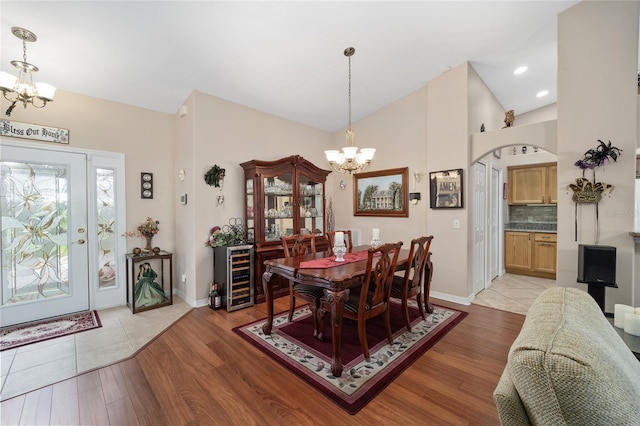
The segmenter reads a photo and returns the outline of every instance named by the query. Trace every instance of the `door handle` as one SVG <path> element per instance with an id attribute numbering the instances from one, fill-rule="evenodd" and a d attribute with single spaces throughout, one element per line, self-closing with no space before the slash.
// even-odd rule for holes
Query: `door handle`
<path id="1" fill-rule="evenodd" d="M 85 241 L 84 239 L 80 239 L 76 241 L 71 242 L 73 243 L 71 244 L 77 244 L 82 245 L 86 242 Z"/>

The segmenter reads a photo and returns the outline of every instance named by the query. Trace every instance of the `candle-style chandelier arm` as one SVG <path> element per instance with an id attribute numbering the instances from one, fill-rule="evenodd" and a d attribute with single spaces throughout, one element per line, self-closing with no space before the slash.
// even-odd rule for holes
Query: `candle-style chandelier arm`
<path id="1" fill-rule="evenodd" d="M 344 50 L 344 55 L 349 58 L 348 89 L 348 125 L 346 133 L 346 145 L 341 151 L 337 150 L 326 150 L 325 155 L 332 169 L 340 173 L 358 173 L 364 170 L 370 165 L 375 153 L 375 149 L 371 148 L 364 148 L 359 151 L 354 142 L 355 138 L 355 134 L 351 127 L 351 58 L 355 53 L 354 47 L 349 47 Z"/>

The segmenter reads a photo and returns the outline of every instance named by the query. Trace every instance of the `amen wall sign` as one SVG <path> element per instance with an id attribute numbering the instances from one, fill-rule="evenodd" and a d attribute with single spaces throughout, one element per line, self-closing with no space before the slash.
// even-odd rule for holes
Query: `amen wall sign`
<path id="1" fill-rule="evenodd" d="M 69 144 L 69 131 L 65 129 L 44 126 L 1 119 L 0 122 L 0 136 L 7 136 L 33 140 L 65 144 Z"/>

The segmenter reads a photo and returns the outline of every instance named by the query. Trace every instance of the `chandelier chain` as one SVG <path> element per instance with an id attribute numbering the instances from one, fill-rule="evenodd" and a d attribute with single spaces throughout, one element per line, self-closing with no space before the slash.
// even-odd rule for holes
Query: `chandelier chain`
<path id="1" fill-rule="evenodd" d="M 351 130 L 351 107 L 352 103 L 351 92 L 351 56 L 348 56 L 348 130 Z"/>
<path id="2" fill-rule="evenodd" d="M 335 150 L 326 150 L 325 154 L 329 163 L 334 170 L 341 173 L 348 173 L 352 174 L 361 172 L 369 166 L 376 150 L 372 148 L 364 148 L 360 150 L 355 146 L 354 139 L 354 133 L 351 127 L 352 115 L 352 80 L 351 57 L 355 52 L 354 47 L 349 47 L 344 50 L 344 55 L 348 57 L 348 127 L 346 133 L 346 145 L 341 151 Z"/>
<path id="3" fill-rule="evenodd" d="M 27 62 L 27 57 L 26 42 L 25 38 L 22 38 L 23 50 L 23 60 L 26 64 Z"/>

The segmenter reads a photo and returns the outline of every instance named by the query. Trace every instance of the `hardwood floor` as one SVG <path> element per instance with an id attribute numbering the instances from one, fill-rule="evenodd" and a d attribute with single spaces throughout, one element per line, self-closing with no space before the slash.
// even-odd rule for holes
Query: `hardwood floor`
<path id="1" fill-rule="evenodd" d="M 86 425 L 185 425 L 204 424 L 327 425 L 344 424 L 499 425 L 492 394 L 505 365 L 509 348 L 520 330 L 525 316 L 475 305 L 464 306 L 433 299 L 436 304 L 470 312 L 467 317 L 396 379 L 355 416 L 349 415 L 304 382 L 237 336 L 231 328 L 267 316 L 264 304 L 230 313 L 202 308 L 194 309 L 132 358 L 4 401 L 1 407 L 1 425 L 81 424 Z M 275 302 L 276 313 L 288 309 L 288 297 Z"/>

